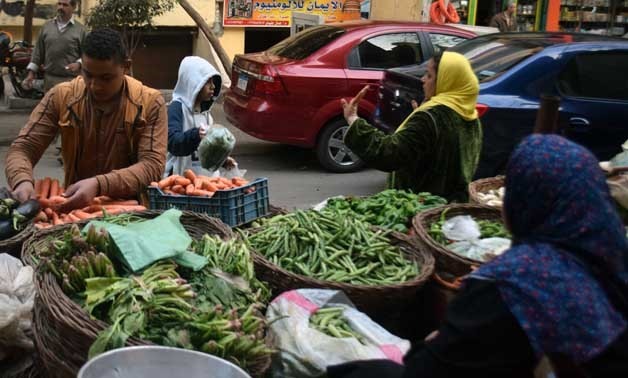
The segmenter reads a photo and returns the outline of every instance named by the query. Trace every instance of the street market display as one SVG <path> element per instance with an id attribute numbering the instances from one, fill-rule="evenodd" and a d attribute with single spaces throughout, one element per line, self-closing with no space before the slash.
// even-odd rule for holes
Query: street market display
<path id="1" fill-rule="evenodd" d="M 41 263 L 54 275 L 66 294 L 85 309 L 90 315 L 107 323 L 109 327 L 100 333 L 89 350 L 90 358 L 107 350 L 123 347 L 130 336 L 162 345 L 197 350 L 215 355 L 233 362 L 246 369 L 273 352 L 264 341 L 266 322 L 259 312 L 270 297 L 269 289 L 255 277 L 249 250 L 238 240 L 224 241 L 216 237 L 206 235 L 192 244 L 192 251 L 207 258 L 207 264 L 197 271 L 179 266 L 171 260 L 159 260 L 137 274 L 128 273 L 118 256 L 113 238 L 105 229 L 90 224 L 81 231 L 75 223 L 61 238 L 50 240 L 49 249 L 40 252 Z M 143 220 L 133 215 L 124 214 L 107 218 L 108 223 L 124 226 Z"/>
<path id="2" fill-rule="evenodd" d="M 44 229 L 63 224 L 77 222 L 81 220 L 96 218 L 108 215 L 114 215 L 123 213 L 143 211 L 147 208 L 140 205 L 137 200 L 129 200 L 113 199 L 106 196 L 101 196 L 97 197 L 86 207 L 79 209 L 73 209 L 67 214 L 56 211 L 58 207 L 63 205 L 67 199 L 63 195 L 65 190 L 60 185 L 58 180 L 48 177 L 35 181 L 35 195 L 42 209 L 35 217 L 35 226 L 40 229 Z"/>
<path id="3" fill-rule="evenodd" d="M 351 217 L 343 217 L 339 219 L 336 213 L 332 212 L 308 210 L 263 219 L 253 224 L 256 228 L 240 232 L 252 250 L 261 254 L 272 263 L 294 273 L 321 280 L 361 285 L 391 285 L 405 282 L 416 277 L 421 270 L 417 263 L 406 258 L 400 248 L 392 245 L 388 237 L 390 231 L 374 230 L 370 224 Z"/>
<path id="4" fill-rule="evenodd" d="M 23 230 L 30 224 L 38 213 L 40 208 L 38 202 L 35 200 L 28 200 L 21 203 L 13 199 L 6 188 L 0 188 L 0 241 L 8 239 L 16 235 Z"/>
<path id="5" fill-rule="evenodd" d="M 368 197 L 357 197 L 335 198 L 329 199 L 324 209 L 327 211 L 333 211 L 344 214 L 348 212 L 351 216 L 374 225 L 404 233 L 408 231 L 409 220 L 418 213 L 427 209 L 446 204 L 447 202 L 444 198 L 424 192 L 417 194 L 407 191 L 401 190 L 389 189 Z"/>
<path id="6" fill-rule="evenodd" d="M 150 186 L 160 189 L 164 194 L 175 195 L 182 195 L 202 197 L 213 197 L 216 191 L 233 189 L 247 185 L 250 182 L 240 177 L 236 177 L 231 179 L 227 179 L 222 177 L 211 177 L 200 175 L 196 175 L 193 171 L 188 169 L 184 172 L 184 176 L 174 175 L 168 177 L 158 182 L 153 182 Z M 255 190 L 253 186 L 252 190 Z"/>

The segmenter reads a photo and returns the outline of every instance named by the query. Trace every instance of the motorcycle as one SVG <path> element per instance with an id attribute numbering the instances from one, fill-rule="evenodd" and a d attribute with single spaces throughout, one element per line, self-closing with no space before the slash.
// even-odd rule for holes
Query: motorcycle
<path id="1" fill-rule="evenodd" d="M 24 98 L 40 99 L 44 96 L 43 87 L 43 77 L 40 69 L 38 73 L 32 89 L 25 89 L 22 85 L 28 74 L 27 66 L 30 63 L 33 47 L 34 46 L 24 41 L 16 41 L 12 43 L 12 36 L 6 32 L 0 31 L 0 70 L 5 66 L 8 70 L 8 74 L 16 96 Z M 0 94 L 4 93 L 4 80 L 0 79 Z"/>

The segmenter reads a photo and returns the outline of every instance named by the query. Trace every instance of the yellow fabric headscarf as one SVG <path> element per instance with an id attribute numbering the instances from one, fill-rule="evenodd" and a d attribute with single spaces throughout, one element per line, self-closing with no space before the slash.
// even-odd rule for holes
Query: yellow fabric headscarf
<path id="1" fill-rule="evenodd" d="M 444 52 L 437 69 L 436 90 L 436 94 L 428 101 L 424 103 L 413 112 L 410 116 L 416 112 L 426 110 L 438 105 L 443 105 L 448 107 L 460 115 L 464 120 L 471 121 L 477 119 L 478 115 L 476 105 L 479 92 L 479 83 L 477 78 L 473 71 L 469 62 L 463 55 L 453 52 Z M 403 129 L 410 117 L 409 116 L 397 130 Z"/>

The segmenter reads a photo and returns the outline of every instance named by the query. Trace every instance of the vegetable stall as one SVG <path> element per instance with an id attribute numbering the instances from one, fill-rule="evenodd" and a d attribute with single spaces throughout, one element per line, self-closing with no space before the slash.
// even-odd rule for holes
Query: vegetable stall
<path id="1" fill-rule="evenodd" d="M 425 336 L 416 311 L 429 312 L 419 300 L 430 286 L 435 272 L 459 278 L 486 260 L 451 249 L 465 241 L 449 238 L 448 223 L 454 216 L 470 216 L 477 224 L 480 240 L 508 239 L 508 234 L 500 220 L 499 211 L 485 206 L 448 204 L 443 198 L 426 193 L 387 190 L 368 197 L 331 198 L 314 209 L 288 211 L 271 209 L 267 179 L 246 180 L 240 177 L 209 177 L 187 172 L 180 176 L 170 176 L 147 187 L 144 201 L 98 197 L 87 207 L 63 213 L 54 210 L 66 199 L 57 179 L 45 178 L 36 182 L 37 201 L 21 204 L 1 199 L 0 217 L 13 225 L 13 233 L 31 228 L 22 248 L 21 261 L 35 269 L 34 284 L 37 295 L 34 303 L 32 332 L 37 354 L 36 369 L 54 377 L 74 377 L 84 362 L 107 351 L 125 346 L 160 345 L 193 350 L 214 355 L 238 365 L 252 376 L 265 376 L 271 367 L 271 358 L 289 369 L 306 369 L 308 356 L 295 366 L 281 351 L 285 346 L 309 342 L 290 332 L 290 304 L 316 303 L 303 326 L 317 338 L 338 346 L 345 342 L 367 357 L 378 358 L 382 345 L 392 342 L 406 352 L 410 342 Z M 364 323 L 376 331 L 376 340 L 364 333 Z M 335 358 L 349 358 L 349 354 L 335 353 Z M 332 351 L 318 350 L 315 355 L 328 355 Z M 334 293 L 342 293 L 344 300 L 338 302 Z"/>

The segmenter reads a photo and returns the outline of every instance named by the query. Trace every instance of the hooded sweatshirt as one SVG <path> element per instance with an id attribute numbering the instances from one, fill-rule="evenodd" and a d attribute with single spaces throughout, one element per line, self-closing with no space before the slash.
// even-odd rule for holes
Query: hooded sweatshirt
<path id="1" fill-rule="evenodd" d="M 202 126 L 211 126 L 214 122 L 209 111 L 214 101 L 219 94 L 221 89 L 222 80 L 218 71 L 208 62 L 204 59 L 196 56 L 190 56 L 183 59 L 179 68 L 178 79 L 173 93 L 173 97 L 168 107 L 168 152 L 165 175 L 176 174 L 181 174 L 187 169 L 192 169 L 198 173 L 202 172 L 196 151 L 201 141 L 198 128 Z M 210 78 L 214 81 L 215 89 L 212 99 L 201 103 L 199 109 L 195 109 L 196 98 L 203 87 Z"/>

